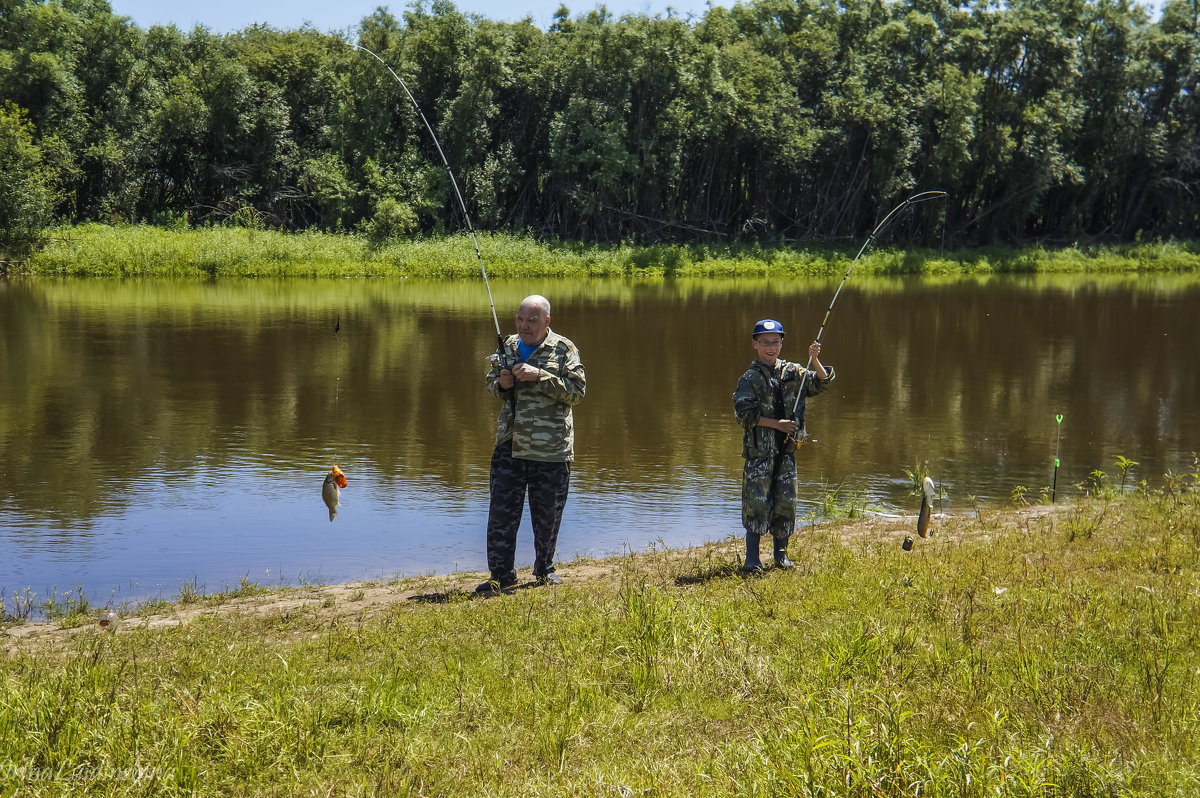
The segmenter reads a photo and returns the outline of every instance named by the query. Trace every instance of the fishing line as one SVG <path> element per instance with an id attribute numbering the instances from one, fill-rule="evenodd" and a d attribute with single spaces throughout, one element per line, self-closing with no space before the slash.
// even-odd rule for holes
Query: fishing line
<path id="1" fill-rule="evenodd" d="M 344 362 L 342 344 L 340 333 L 340 313 L 335 323 L 333 332 L 335 339 L 335 406 L 333 414 L 333 439 L 334 443 L 333 460 L 336 465 L 338 458 L 337 446 L 341 439 L 339 432 L 340 420 L 339 404 L 340 398 L 340 375 L 343 371 Z"/>
<path id="2" fill-rule="evenodd" d="M 343 342 L 340 335 L 341 323 L 339 313 L 333 329 L 334 343 L 335 398 L 332 422 L 333 444 L 329 452 L 332 456 L 333 464 L 322 485 L 322 499 L 329 511 L 329 519 L 331 523 L 337 515 L 337 508 L 341 507 L 339 491 L 347 485 L 347 479 L 337 464 L 340 444 L 342 437 L 340 433 L 340 388 L 341 374 L 344 370 L 344 355 Z"/>
<path id="3" fill-rule="evenodd" d="M 393 69 L 378 55 L 362 45 L 352 44 L 354 48 L 372 56 L 388 71 L 401 87 L 423 122 L 442 160 L 464 218 L 467 230 L 470 234 L 487 292 L 497 336 L 498 351 L 502 366 L 505 362 L 503 335 L 500 328 L 488 277 L 480 251 L 475 232 L 464 200 L 447 158 L 433 128 L 409 88 Z"/>
<path id="4" fill-rule="evenodd" d="M 852 261 L 838 286 L 826 311 L 815 340 L 819 343 L 842 289 L 848 280 L 855 265 L 867 249 L 900 212 L 911 205 L 948 196 L 947 191 L 931 190 L 914 194 L 895 207 L 873 230 Z M 794 418 L 802 399 L 807 377 L 813 358 L 811 354 L 804 370 L 791 415 Z M 798 447 L 807 435 L 806 430 L 798 430 L 787 437 Z"/>

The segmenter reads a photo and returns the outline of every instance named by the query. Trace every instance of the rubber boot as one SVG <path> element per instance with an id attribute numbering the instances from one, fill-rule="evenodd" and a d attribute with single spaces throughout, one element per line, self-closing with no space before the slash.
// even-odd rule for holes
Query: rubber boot
<path id="1" fill-rule="evenodd" d="M 761 535 L 747 532 L 745 537 L 746 541 L 746 553 L 743 567 L 743 571 L 750 572 L 761 571 L 763 567 L 759 556 L 760 536 Z"/>
<path id="2" fill-rule="evenodd" d="M 793 567 L 793 563 L 787 558 L 787 539 L 774 539 L 774 563 L 776 568 L 785 569 L 789 569 Z"/>

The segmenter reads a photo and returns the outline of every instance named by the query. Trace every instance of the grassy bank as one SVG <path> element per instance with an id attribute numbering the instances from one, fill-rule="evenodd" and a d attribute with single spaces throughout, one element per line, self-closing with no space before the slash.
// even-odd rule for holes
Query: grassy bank
<path id="1" fill-rule="evenodd" d="M 23 627 L 9 628 L 0 669 L 0 792 L 6 795 L 778 796 L 1191 796 L 1200 791 L 1200 497 L 1195 474 L 1169 477 L 1165 490 L 1083 500 L 1074 505 L 938 519 L 935 536 L 905 553 L 899 541 L 913 530 L 910 520 L 827 521 L 803 532 L 792 547 L 797 569 L 744 578 L 734 544 L 565 565 L 563 587 L 518 589 L 499 598 L 473 599 L 470 574 L 400 584 L 297 588 L 261 595 L 245 586 L 236 595 L 183 597 L 187 602 L 123 621 L 116 635 L 88 626 L 16 636 Z"/>
<path id="2" fill-rule="evenodd" d="M 374 248 L 365 237 L 311 232 L 295 234 L 237 228 L 168 229 L 145 226 L 112 227 L 92 224 L 56 230 L 50 243 L 27 262 L 10 266 L 11 273 L 65 276 L 261 277 L 360 276 L 474 277 L 480 268 L 469 236 L 396 241 Z M 520 236 L 481 234 L 478 238 L 485 265 L 492 276 L 599 276 L 666 275 L 678 276 L 841 275 L 857 250 L 725 245 L 658 246 L 555 244 Z M 1100 247 L 1053 249 L 1038 247 L 1015 249 L 996 247 L 948 252 L 922 250 L 872 251 L 855 268 L 866 274 L 894 275 L 905 274 L 932 275 L 1009 273 L 1181 271 L 1200 272 L 1200 244 L 1194 241 Z"/>

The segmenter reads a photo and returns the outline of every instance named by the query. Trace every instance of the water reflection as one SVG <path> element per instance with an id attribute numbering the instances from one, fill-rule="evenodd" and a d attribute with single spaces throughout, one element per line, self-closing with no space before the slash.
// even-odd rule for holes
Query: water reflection
<path id="1" fill-rule="evenodd" d="M 330 281 L 14 281 L 0 293 L 0 586 L 37 590 L 83 584 L 100 596 L 174 595 L 188 578 L 215 590 L 241 579 L 344 579 L 484 567 L 483 528 L 495 402 L 480 386 L 495 334 L 482 284 L 391 280 Z M 1074 276 L 1054 279 L 851 280 L 825 332 L 823 360 L 838 366 L 839 380 L 809 408 L 811 441 L 801 453 L 802 506 L 811 508 L 833 487 L 882 509 L 914 511 L 902 469 L 921 461 L 947 490 L 949 509 L 1004 503 L 1018 484 L 1035 494 L 1052 478 L 1057 412 L 1064 415 L 1059 493 L 1121 455 L 1140 462 L 1136 479 L 1188 467 L 1198 443 L 1195 320 L 1200 292 L 1196 279 L 1168 277 L 1101 279 Z M 589 374 L 589 396 L 576 410 L 578 461 L 560 543 L 561 560 L 652 544 L 683 545 L 739 533 L 740 432 L 732 420 L 731 390 L 753 354 L 746 336 L 755 319 L 772 315 L 789 325 L 783 357 L 802 357 L 837 283 L 824 280 L 533 281 L 493 285 L 505 327 L 521 297 L 536 290 L 552 298 L 555 327 L 579 344 Z M 339 518 L 331 525 L 320 499 L 321 479 L 335 461 L 350 477 Z M 521 530 L 521 564 L 532 556 L 528 528 Z"/>

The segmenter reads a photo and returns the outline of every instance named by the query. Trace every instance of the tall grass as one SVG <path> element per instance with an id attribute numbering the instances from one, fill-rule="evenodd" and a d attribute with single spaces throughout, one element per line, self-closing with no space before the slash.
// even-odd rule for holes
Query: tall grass
<path id="1" fill-rule="evenodd" d="M 87 224 L 55 231 L 50 244 L 24 263 L 9 267 L 13 273 L 68 276 L 261 277 L 372 276 L 473 277 L 480 267 L 470 238 L 464 235 L 398 240 L 374 247 L 365 236 L 311 232 L 290 234 L 269 230 L 233 227 L 187 229 Z M 850 265 L 854 250 L 730 244 L 659 245 L 642 246 L 548 242 L 516 234 L 479 234 L 480 253 L 490 274 L 498 276 L 609 276 L 654 275 L 726 277 L 778 274 L 811 276 L 840 275 Z M 939 275 L 1004 273 L 1200 271 L 1200 246 L 1193 242 L 1160 243 L 1047 249 L 1038 246 L 1016 249 L 996 247 L 948 252 L 925 250 L 878 250 L 867 253 L 856 268 L 863 273 L 885 275 Z"/>
<path id="2" fill-rule="evenodd" d="M 1200 791 L 1200 510 L 1196 474 L 1173 475 L 1169 490 L 1087 499 L 1060 511 L 1026 515 L 1008 511 L 942 521 L 938 536 L 902 552 L 899 528 L 865 535 L 862 522 L 827 521 L 802 533 L 793 548 L 795 570 L 743 578 L 732 547 L 630 555 L 608 563 L 603 579 L 572 579 L 557 589 L 523 589 L 486 601 L 440 587 L 372 614 L 362 603 L 332 601 L 311 586 L 292 607 L 240 613 L 214 604 L 174 628 L 156 628 L 128 619 L 116 635 L 90 629 L 13 645 L 0 663 L 0 788 L 7 795 L 769 796 L 1186 796 Z"/>

